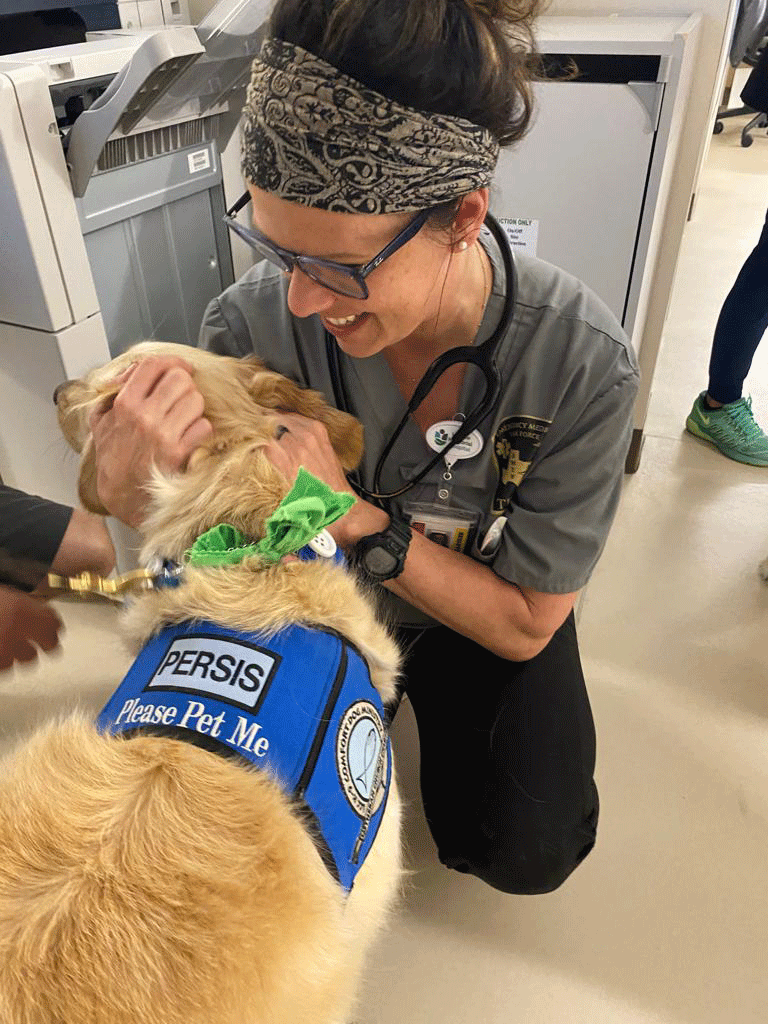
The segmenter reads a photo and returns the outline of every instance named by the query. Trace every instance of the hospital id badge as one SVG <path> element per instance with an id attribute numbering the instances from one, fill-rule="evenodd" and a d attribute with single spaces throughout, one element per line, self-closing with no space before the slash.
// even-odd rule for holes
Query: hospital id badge
<path id="1" fill-rule="evenodd" d="M 443 504 L 408 502 L 403 506 L 403 511 L 413 529 L 435 543 L 461 553 L 470 546 L 480 518 L 478 513 L 452 508 Z"/>

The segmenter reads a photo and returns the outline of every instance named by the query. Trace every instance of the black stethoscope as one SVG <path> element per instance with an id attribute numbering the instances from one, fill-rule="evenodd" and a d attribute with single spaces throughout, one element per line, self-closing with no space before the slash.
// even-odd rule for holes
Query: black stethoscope
<path id="1" fill-rule="evenodd" d="M 350 483 L 361 496 L 379 501 L 399 497 L 417 484 L 440 462 L 444 460 L 447 453 L 466 439 L 497 405 L 501 395 L 501 377 L 495 358 L 500 343 L 507 331 L 513 317 L 516 292 L 515 268 L 510 241 L 505 231 L 493 215 L 488 212 L 485 222 L 498 244 L 504 265 L 506 282 L 505 306 L 500 320 L 492 335 L 478 346 L 458 346 L 437 357 L 427 370 L 414 391 L 404 415 L 377 462 L 372 490 L 368 490 L 356 479 L 350 479 Z M 423 401 L 444 372 L 459 362 L 473 364 L 481 371 L 485 379 L 485 392 L 480 403 L 462 423 L 443 450 L 439 452 L 403 488 L 387 493 L 381 493 L 381 474 L 386 460 L 407 423 L 408 419 Z M 351 412 L 351 406 L 342 373 L 338 347 L 332 335 L 326 331 L 326 350 L 336 406 L 342 411 Z"/>

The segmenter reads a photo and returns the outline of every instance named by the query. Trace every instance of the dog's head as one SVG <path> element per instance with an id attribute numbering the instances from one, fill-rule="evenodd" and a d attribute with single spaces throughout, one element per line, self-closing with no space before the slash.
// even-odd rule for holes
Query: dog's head
<path id="1" fill-rule="evenodd" d="M 144 341 L 81 379 L 69 382 L 57 391 L 57 411 L 63 434 L 72 448 L 81 454 L 79 494 L 85 508 L 106 515 L 97 493 L 95 452 L 89 426 L 90 414 L 98 408 L 108 408 L 120 390 L 120 376 L 134 363 L 152 356 L 176 355 L 191 365 L 194 381 L 204 400 L 204 414 L 214 427 L 211 439 L 193 453 L 183 474 L 167 475 L 156 469 L 148 486 L 152 498 L 142 529 L 149 547 L 170 558 L 179 557 L 200 533 L 221 522 L 228 522 L 253 539 L 263 536 L 263 524 L 292 486 L 264 455 L 264 448 L 275 436 L 282 411 L 294 412 L 322 422 L 344 469 L 356 468 L 362 453 L 362 427 L 354 417 L 330 407 L 319 393 L 302 388 L 281 375 L 270 371 L 256 358 L 235 359 L 176 344 Z"/>

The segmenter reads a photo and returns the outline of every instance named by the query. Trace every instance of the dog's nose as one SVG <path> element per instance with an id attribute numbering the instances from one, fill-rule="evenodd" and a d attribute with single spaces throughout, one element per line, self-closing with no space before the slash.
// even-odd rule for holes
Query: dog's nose
<path id="1" fill-rule="evenodd" d="M 55 389 L 53 393 L 53 401 L 56 406 L 60 396 L 64 389 L 68 387 L 71 381 L 65 381 L 58 385 Z"/>

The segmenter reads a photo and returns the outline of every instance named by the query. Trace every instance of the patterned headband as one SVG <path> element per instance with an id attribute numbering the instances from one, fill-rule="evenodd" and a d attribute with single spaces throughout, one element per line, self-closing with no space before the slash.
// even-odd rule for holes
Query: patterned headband
<path id="1" fill-rule="evenodd" d="M 489 184 L 495 169 L 500 147 L 489 131 L 466 120 L 446 115 L 421 112 L 401 105 L 368 88 L 300 47 L 269 37 L 254 61 L 244 114 L 242 167 L 246 179 L 258 188 L 300 205 L 342 212 L 369 213 L 414 212 L 444 203 Z"/>

